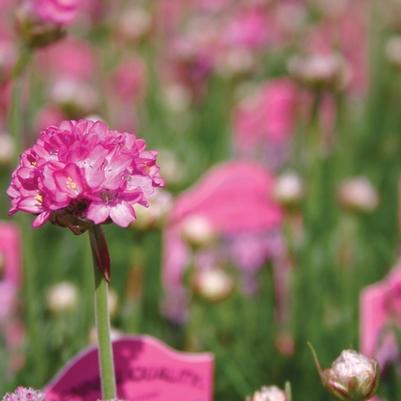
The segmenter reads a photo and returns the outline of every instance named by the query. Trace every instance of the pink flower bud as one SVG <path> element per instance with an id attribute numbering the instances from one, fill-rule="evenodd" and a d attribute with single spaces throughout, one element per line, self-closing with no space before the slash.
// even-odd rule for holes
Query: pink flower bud
<path id="1" fill-rule="evenodd" d="M 342 351 L 339 357 L 332 364 L 331 368 L 325 369 L 321 369 L 320 364 L 314 350 L 310 345 L 319 374 L 323 385 L 334 395 L 342 400 L 359 401 L 364 401 L 373 397 L 376 391 L 378 385 L 380 374 L 378 362 L 374 358 L 369 358 L 353 350 L 346 350 Z"/>

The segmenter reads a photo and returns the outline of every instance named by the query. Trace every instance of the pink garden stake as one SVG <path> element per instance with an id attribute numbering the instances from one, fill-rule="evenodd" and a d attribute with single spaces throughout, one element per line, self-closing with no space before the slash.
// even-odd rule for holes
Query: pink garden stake
<path id="1" fill-rule="evenodd" d="M 107 293 L 110 280 L 110 259 L 105 238 L 100 224 L 113 222 L 122 227 L 126 227 L 135 220 L 134 206 L 138 204 L 147 206 L 149 197 L 155 188 L 163 185 L 156 162 L 157 151 L 147 151 L 145 141 L 130 134 L 110 130 L 102 121 L 64 121 L 58 126 L 51 126 L 42 131 L 35 145 L 24 152 L 21 156 L 19 165 L 12 175 L 12 180 L 7 192 L 11 200 L 12 206 L 9 213 L 14 215 L 18 210 L 36 215 L 33 227 L 40 227 L 47 221 L 69 229 L 78 236 L 88 230 L 94 263 L 95 285 L 95 305 L 101 376 L 102 395 L 104 399 L 116 399 L 116 390 L 112 351 L 110 340 L 110 327 L 107 305 Z"/>

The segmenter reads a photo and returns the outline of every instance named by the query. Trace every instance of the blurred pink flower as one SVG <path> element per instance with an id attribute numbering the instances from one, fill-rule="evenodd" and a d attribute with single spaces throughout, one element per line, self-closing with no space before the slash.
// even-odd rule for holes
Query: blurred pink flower
<path id="1" fill-rule="evenodd" d="M 76 17 L 78 13 L 80 2 L 79 0 L 33 0 L 33 9 L 38 16 L 44 21 L 50 23 L 60 25 L 67 25 L 72 23 Z"/>
<path id="2" fill-rule="evenodd" d="M 11 73 L 14 66 L 17 60 L 18 52 L 17 43 L 10 32 L 2 26 L 0 29 L 0 81 L 3 82 L 11 78 Z"/>
<path id="3" fill-rule="evenodd" d="M 0 221 L 0 254 L 4 270 L 2 273 L 2 279 L 7 282 L 18 288 L 21 282 L 21 234 L 17 225 L 8 222 Z"/>
<path id="4" fill-rule="evenodd" d="M 270 30 L 272 25 L 267 13 L 261 8 L 253 8 L 242 10 L 244 9 L 239 8 L 237 13 L 232 17 L 223 33 L 222 41 L 227 45 L 252 49 L 260 49 L 268 44 L 271 38 L 271 34 Z"/>
<path id="5" fill-rule="evenodd" d="M 199 216 L 209 221 L 215 231 L 223 238 L 233 238 L 238 235 L 254 235 L 263 237 L 263 233 L 279 230 L 282 220 L 282 211 L 272 198 L 274 179 L 265 169 L 255 163 L 243 162 L 228 162 L 214 168 L 199 182 L 177 199 L 170 216 L 169 223 L 165 233 L 165 245 L 163 275 L 164 284 L 166 291 L 167 303 L 177 305 L 174 301 L 177 290 L 182 300 L 182 277 L 190 261 L 190 250 L 181 237 L 181 229 L 188 219 L 194 216 Z M 253 255 L 259 263 L 267 253 L 264 246 L 256 247 L 260 255 Z M 251 261 L 246 254 L 243 261 L 255 268 L 255 260 Z M 184 311 L 180 315 L 185 316 Z M 185 303 L 183 307 L 185 311 Z"/>
<path id="6" fill-rule="evenodd" d="M 14 316 L 17 297 L 17 290 L 16 286 L 12 283 L 3 279 L 0 283 L 0 326 L 2 329 L 4 325 L 9 323 L 10 318 Z"/>
<path id="7" fill-rule="evenodd" d="M 112 82 L 113 88 L 118 97 L 125 103 L 128 102 L 132 102 L 137 100 L 144 96 L 146 88 L 146 66 L 142 59 L 138 57 L 132 57 L 120 63 L 112 78 Z"/>
<path id="8" fill-rule="evenodd" d="M 38 51 L 38 61 L 40 69 L 53 76 L 73 79 L 88 80 L 93 77 L 94 71 L 96 71 L 96 60 L 93 48 L 91 46 L 88 42 L 70 37 L 53 45 L 45 48 Z"/>
<path id="9" fill-rule="evenodd" d="M 368 9 L 363 1 L 348 2 L 348 4 L 340 14 L 325 18 L 322 23 L 312 28 L 310 35 L 306 37 L 305 47 L 312 51 L 323 53 L 330 53 L 334 50 L 338 51 L 343 55 L 351 70 L 350 83 L 350 89 L 358 93 L 366 91 L 368 82 L 368 34 L 367 27 L 368 15 L 367 11 Z"/>
<path id="10" fill-rule="evenodd" d="M 148 205 L 148 198 L 153 192 L 154 188 L 163 184 L 156 161 L 156 151 L 146 151 L 146 142 L 132 135 L 111 130 L 102 122 L 98 121 L 81 120 L 79 121 L 64 121 L 58 126 L 52 126 L 42 131 L 35 145 L 22 154 L 19 166 L 12 175 L 12 180 L 7 192 L 12 201 L 11 214 L 21 211 L 37 215 L 32 226 L 39 227 L 49 220 L 62 226 L 68 227 L 77 234 L 86 230 L 90 224 L 99 224 L 111 221 L 125 228 L 135 219 L 134 204 Z"/>
<path id="11" fill-rule="evenodd" d="M 41 109 L 36 116 L 35 121 L 35 129 L 40 132 L 46 128 L 51 125 L 57 125 L 65 119 L 65 115 L 61 109 L 57 107 L 52 106 L 48 106 Z"/>
<path id="12" fill-rule="evenodd" d="M 271 80 L 265 84 L 254 93 L 245 98 L 234 110 L 233 128 L 234 132 L 234 140 L 236 148 L 241 155 L 252 155 L 256 152 L 269 147 L 274 148 L 277 154 L 277 148 L 287 147 L 289 141 L 295 132 L 295 114 L 299 94 L 297 88 L 293 82 L 285 78 Z M 264 159 L 267 155 L 259 155 Z"/>

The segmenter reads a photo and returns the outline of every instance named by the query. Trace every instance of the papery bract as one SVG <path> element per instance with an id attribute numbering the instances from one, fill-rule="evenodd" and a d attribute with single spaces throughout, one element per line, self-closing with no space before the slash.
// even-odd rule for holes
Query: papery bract
<path id="1" fill-rule="evenodd" d="M 45 398 L 43 393 L 39 391 L 34 390 L 31 388 L 19 387 L 14 391 L 16 392 L 6 394 L 3 398 L 3 401 L 45 401 Z"/>
<path id="2" fill-rule="evenodd" d="M 42 131 L 35 145 L 22 153 L 19 166 L 12 175 L 12 180 L 7 192 L 12 202 L 10 214 L 21 211 L 37 215 L 32 226 L 40 227 L 48 220 L 71 229 L 76 234 L 82 233 L 92 224 L 99 224 L 113 221 L 124 228 L 135 220 L 134 204 L 148 205 L 148 198 L 155 188 L 163 185 L 156 162 L 156 151 L 147 151 L 145 142 L 130 134 L 110 130 L 103 122 L 97 121 L 81 120 L 79 121 L 64 121 L 58 126 L 52 126 Z"/>

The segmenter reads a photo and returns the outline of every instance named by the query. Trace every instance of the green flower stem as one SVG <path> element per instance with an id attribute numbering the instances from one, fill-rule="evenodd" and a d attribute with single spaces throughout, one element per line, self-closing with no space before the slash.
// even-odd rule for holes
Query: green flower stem
<path id="1" fill-rule="evenodd" d="M 96 225 L 89 229 L 90 240 L 92 245 L 95 286 L 95 312 L 98 343 L 100 372 L 102 392 L 102 399 L 112 399 L 116 398 L 116 393 L 115 374 L 112 347 L 110 337 L 110 321 L 108 307 L 108 283 L 102 274 L 96 257 L 94 247 L 97 243 L 97 240 L 101 234 L 101 227 Z"/>
<path id="2" fill-rule="evenodd" d="M 24 72 L 25 72 L 30 60 L 32 52 L 30 48 L 26 46 L 21 46 L 18 60 L 12 72 L 13 85 L 12 92 L 11 105 L 9 113 L 9 129 L 10 133 L 14 138 L 17 151 L 16 153 L 18 157 L 22 150 L 23 146 L 23 141 L 21 131 L 21 124 L 24 119 L 22 117 L 22 112 L 21 97 L 24 78 Z"/>

